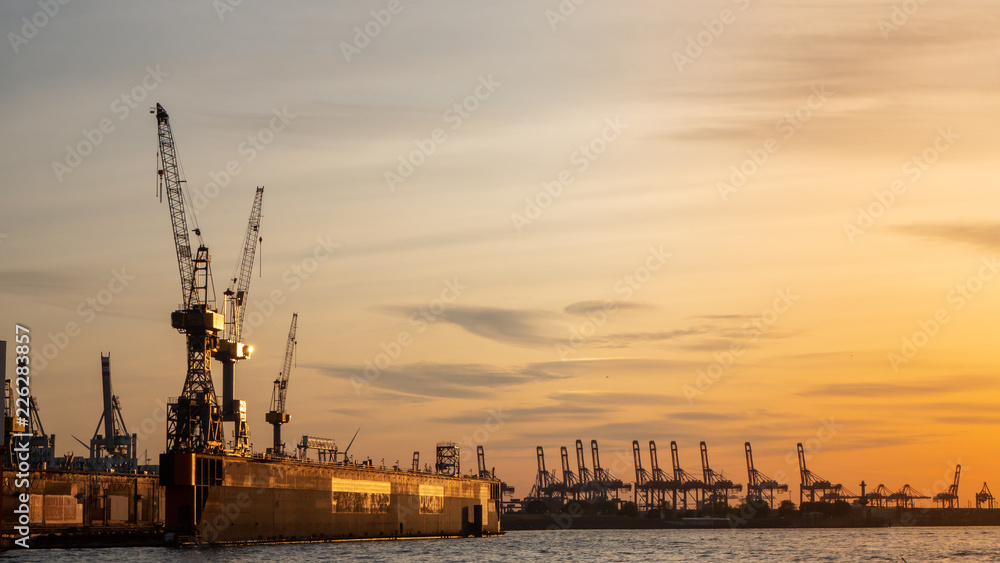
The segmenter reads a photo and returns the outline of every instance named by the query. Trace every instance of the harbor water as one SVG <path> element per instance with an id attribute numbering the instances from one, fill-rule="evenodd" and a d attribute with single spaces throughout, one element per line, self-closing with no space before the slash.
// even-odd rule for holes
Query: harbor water
<path id="1" fill-rule="evenodd" d="M 118 563 L 125 560 L 134 563 L 282 561 L 288 563 L 322 561 L 351 561 L 394 562 L 400 561 L 487 562 L 521 561 L 628 562 L 636 561 L 759 562 L 960 562 L 971 563 L 1000 561 L 1000 527 L 895 527 L 890 528 L 812 529 L 652 530 L 578 530 L 510 532 L 500 537 L 486 538 L 348 542 L 193 549 L 130 548 L 78 550 L 11 550 L 4 557 L 21 561 L 66 562 L 87 561 Z"/>

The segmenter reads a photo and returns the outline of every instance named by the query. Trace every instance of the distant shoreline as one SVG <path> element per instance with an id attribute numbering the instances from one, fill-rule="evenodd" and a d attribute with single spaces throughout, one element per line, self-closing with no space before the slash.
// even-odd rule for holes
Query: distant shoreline
<path id="1" fill-rule="evenodd" d="M 1000 509 L 958 509 L 924 508 L 910 509 L 884 508 L 880 509 L 869 509 L 872 514 L 867 518 L 856 516 L 822 518 L 798 514 L 788 517 L 769 517 L 741 521 L 724 518 L 665 518 L 641 516 L 601 515 L 582 515 L 573 517 L 566 513 L 547 513 L 541 514 L 509 513 L 501 516 L 501 531 L 581 529 L 721 529 L 832 528 L 899 527 L 977 526 L 1000 526 Z"/>

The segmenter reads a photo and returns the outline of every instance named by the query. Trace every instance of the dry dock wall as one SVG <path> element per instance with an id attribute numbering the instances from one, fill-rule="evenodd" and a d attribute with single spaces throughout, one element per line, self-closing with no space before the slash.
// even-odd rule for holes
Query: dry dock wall
<path id="1" fill-rule="evenodd" d="M 178 534 L 178 540 L 211 543 L 230 543 L 402 537 L 499 534 L 499 482 L 494 480 L 444 476 L 420 472 L 386 470 L 357 465 L 309 463 L 188 454 L 174 454 L 161 457 L 161 470 L 166 491 L 166 527 Z"/>

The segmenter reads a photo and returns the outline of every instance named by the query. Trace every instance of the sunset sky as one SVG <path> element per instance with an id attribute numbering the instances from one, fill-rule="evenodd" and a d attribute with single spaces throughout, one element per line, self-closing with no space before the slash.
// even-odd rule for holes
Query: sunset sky
<path id="1" fill-rule="evenodd" d="M 796 442 L 811 443 L 810 470 L 858 492 L 860 481 L 939 492 L 963 464 L 962 507 L 985 482 L 1000 482 L 995 344 L 1000 307 L 1000 196 L 997 191 L 1000 114 L 1000 14 L 990 1 L 908 2 L 842 0 L 510 1 L 491 3 L 394 0 L 277 4 L 224 0 L 160 4 L 41 1 L 0 6 L 0 102 L 3 205 L 0 210 L 0 338 L 13 342 L 15 322 L 32 329 L 33 394 L 59 453 L 86 453 L 70 435 L 89 441 L 100 416 L 100 353 L 111 353 L 113 381 L 129 428 L 152 459 L 165 447 L 162 401 L 181 392 L 185 371 L 184 338 L 170 327 L 169 315 L 182 299 L 167 206 L 156 199 L 156 122 L 147 109 L 159 101 L 169 113 L 194 215 L 212 252 L 216 291 L 221 296 L 238 257 L 255 186 L 265 186 L 259 271 L 255 269 L 245 334 L 258 353 L 237 367 L 237 397 L 247 400 L 254 449 L 266 448 L 272 431 L 264 421 L 293 311 L 299 313 L 297 365 L 289 383 L 289 446 L 304 434 L 335 438 L 343 449 L 360 426 L 351 454 L 408 466 L 414 449 L 431 463 L 436 441 L 455 440 L 469 450 L 463 468 L 474 468 L 474 444 L 484 444 L 488 463 L 524 497 L 535 478 L 535 446 L 545 447 L 548 468 L 558 470 L 560 446 L 598 439 L 604 465 L 626 481 L 632 480 L 631 440 L 657 440 L 663 465 L 676 439 L 684 469 L 700 475 L 698 441 L 707 441 L 714 469 L 745 483 L 744 441 L 752 441 L 758 470 L 789 483 L 798 502 Z"/>

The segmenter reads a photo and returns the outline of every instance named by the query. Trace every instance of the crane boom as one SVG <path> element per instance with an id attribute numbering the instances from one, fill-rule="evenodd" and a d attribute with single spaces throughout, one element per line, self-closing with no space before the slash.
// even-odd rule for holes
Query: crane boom
<path id="1" fill-rule="evenodd" d="M 272 452 L 276 455 L 283 455 L 283 444 L 281 438 L 281 425 L 288 422 L 291 418 L 285 411 L 287 387 L 292 365 L 296 343 L 297 313 L 293 313 L 292 319 L 288 336 L 282 369 L 274 383 L 271 402 L 271 410 L 265 416 L 266 421 L 273 425 L 273 445 Z"/>
<path id="2" fill-rule="evenodd" d="M 293 313 L 292 319 L 288 336 L 282 369 L 277 380 L 275 382 L 275 392 L 272 397 L 272 410 L 279 412 L 285 412 L 287 386 L 292 366 L 295 348 L 297 343 L 296 339 L 297 325 L 297 313 Z"/>
<path id="3" fill-rule="evenodd" d="M 196 293 L 194 288 L 195 268 L 193 261 L 181 185 L 184 181 L 180 173 L 176 151 L 169 121 L 169 115 L 158 102 L 154 110 L 158 125 L 160 168 L 158 172 L 161 189 L 165 189 L 169 205 L 181 283 L 183 309 L 190 309 L 196 297 Z"/>
<path id="4" fill-rule="evenodd" d="M 227 324 L 226 339 L 232 342 L 240 342 L 245 314 L 245 306 L 254 262 L 257 248 L 262 240 L 260 236 L 261 208 L 264 187 L 257 187 L 247 229 L 244 237 L 242 258 L 238 264 L 231 280 L 231 285 L 225 294 L 227 299 L 226 324 Z"/>

